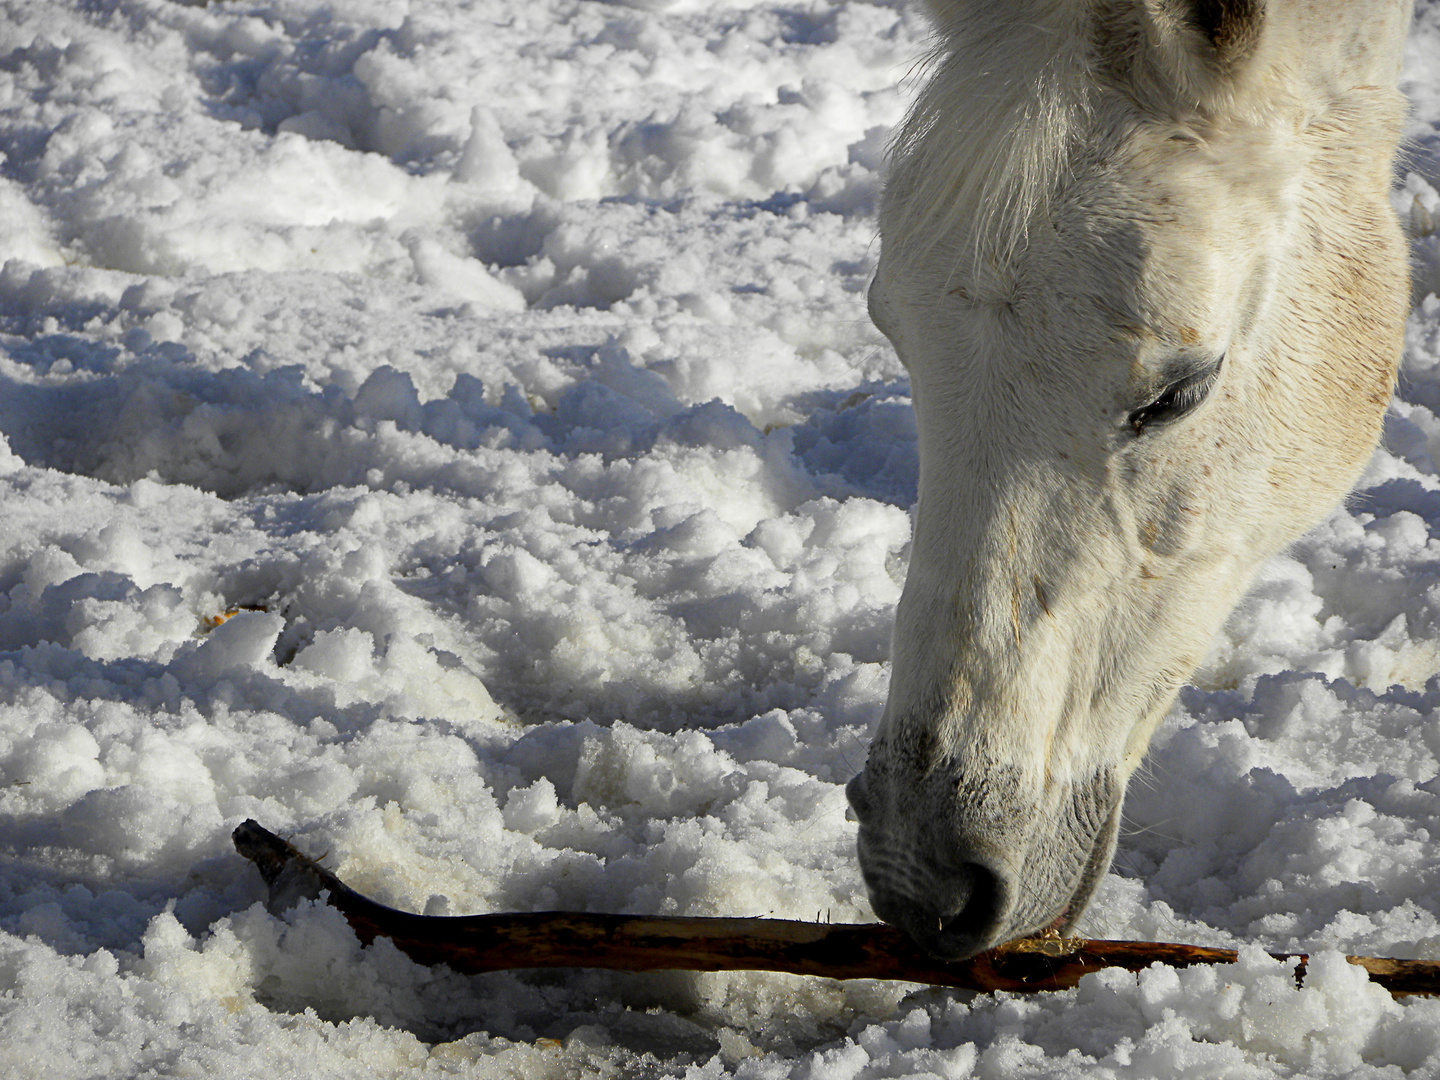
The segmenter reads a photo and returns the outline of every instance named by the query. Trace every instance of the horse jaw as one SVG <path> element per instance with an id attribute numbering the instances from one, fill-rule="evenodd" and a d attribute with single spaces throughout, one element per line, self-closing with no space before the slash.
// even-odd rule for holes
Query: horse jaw
<path id="1" fill-rule="evenodd" d="M 1324 5 L 1285 14 L 1316 24 L 1253 27 L 1242 54 L 1212 71 L 1204 53 L 1176 84 L 1210 78 L 1208 104 L 1164 102 L 1164 63 L 1113 14 L 1127 5 L 1105 4 L 1102 31 L 1115 34 L 1138 81 L 1130 86 L 1089 52 L 1100 31 L 1082 26 L 1081 5 L 972 5 L 984 32 L 974 71 L 1007 73 L 998 90 L 978 76 L 968 90 L 985 96 L 983 130 L 967 128 L 932 82 L 916 111 L 931 113 L 902 133 L 880 225 L 884 246 L 870 311 L 909 369 L 920 441 L 920 494 L 909 573 L 896 617 L 890 696 L 864 771 L 847 788 L 859 822 L 859 858 L 875 910 L 938 956 L 954 958 L 1079 917 L 1111 860 L 1125 788 L 1158 722 L 1261 562 L 1322 516 L 1348 488 L 1374 446 L 1398 358 L 1406 305 L 1405 254 L 1386 196 L 1401 107 L 1393 91 L 1404 5 L 1341 27 Z M 1125 418 L 1171 370 L 1224 362 L 1205 402 L 1164 429 L 1137 435 Z M 963 160 L 978 160 L 985 188 L 934 174 Z M 958 44 L 935 81 L 965 76 Z M 1318 73 L 1281 60 L 1334 63 Z M 1039 26 L 1045 10 L 1075 25 Z M 1371 26 L 1368 50 L 1348 46 Z M 1025 63 L 1041 72 L 1026 89 Z M 998 23 L 1018 19 L 1009 39 Z"/>

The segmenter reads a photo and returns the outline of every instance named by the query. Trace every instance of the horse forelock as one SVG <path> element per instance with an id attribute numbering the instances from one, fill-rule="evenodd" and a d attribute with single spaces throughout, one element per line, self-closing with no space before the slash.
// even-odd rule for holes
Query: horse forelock
<path id="1" fill-rule="evenodd" d="M 1025 246 L 1033 223 L 1044 219 L 1079 158 L 1120 130 L 1127 117 L 1143 117 L 1169 136 L 1202 147 L 1217 133 L 1229 139 L 1305 122 L 1325 96 L 1312 85 L 1295 81 L 1292 54 L 1304 44 L 1301 23 L 1269 36 L 1269 48 L 1257 48 L 1258 28 L 1247 25 L 1244 58 L 1255 60 L 1243 72 L 1234 62 L 1217 66 L 1172 27 L 1147 23 L 1163 5 L 1110 0 L 930 0 L 937 29 L 936 45 L 921 70 L 927 81 L 891 144 L 890 171 L 882 206 L 882 232 L 891 251 L 922 253 L 942 243 L 955 245 L 955 257 L 992 268 L 1003 267 Z M 1216 6 L 1195 0 L 1197 10 Z"/>
<path id="2" fill-rule="evenodd" d="M 1085 5 L 1053 0 L 1035 0 L 1029 4 L 964 4 L 942 13 L 937 44 L 926 65 L 929 79 L 891 145 L 891 168 L 884 207 L 886 243 L 894 249 L 928 248 L 946 237 L 966 237 L 974 252 L 1003 262 L 1024 244 L 1031 220 L 1043 214 L 1062 177 L 1074 143 L 1088 114 L 1093 85 L 1083 30 Z"/>

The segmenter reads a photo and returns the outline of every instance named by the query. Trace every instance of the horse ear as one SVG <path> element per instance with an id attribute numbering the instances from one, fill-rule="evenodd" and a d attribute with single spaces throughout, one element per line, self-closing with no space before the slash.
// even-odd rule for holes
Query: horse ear
<path id="1" fill-rule="evenodd" d="M 1232 96 L 1249 69 L 1261 45 L 1266 25 L 1266 0 L 1153 0 L 1101 2 L 1095 17 L 1095 39 L 1100 66 L 1158 108 L 1213 105 Z"/>
<path id="2" fill-rule="evenodd" d="M 1226 74 L 1253 53 L 1259 41 L 1265 13 L 1265 0 L 1185 0 L 1170 5 L 1181 9 L 1181 16 L 1200 36 L 1209 53 L 1207 60 Z"/>

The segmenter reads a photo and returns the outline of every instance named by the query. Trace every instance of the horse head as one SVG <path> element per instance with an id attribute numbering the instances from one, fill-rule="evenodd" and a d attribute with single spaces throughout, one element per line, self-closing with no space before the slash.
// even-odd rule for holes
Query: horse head
<path id="1" fill-rule="evenodd" d="M 875 911 L 938 956 L 955 958 L 1078 918 L 1112 859 L 1124 792 L 1155 728 L 1261 562 L 1319 520 L 1349 488 L 1373 449 L 1395 376 L 1408 300 L 1406 252 L 1387 196 L 1404 107 L 1395 87 L 1409 3 L 1235 0 L 932 0 L 940 43 L 931 77 L 896 140 L 880 220 L 882 251 L 869 309 L 909 370 L 919 435 L 920 479 L 910 567 L 896 617 L 889 698 L 865 766 L 847 790 L 859 822 L 859 857 Z"/>

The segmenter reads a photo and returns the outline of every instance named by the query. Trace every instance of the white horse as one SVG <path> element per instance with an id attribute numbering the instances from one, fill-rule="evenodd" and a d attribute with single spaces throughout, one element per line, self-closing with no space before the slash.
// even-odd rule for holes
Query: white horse
<path id="1" fill-rule="evenodd" d="M 848 788 L 859 822 L 859 856 L 875 911 L 938 956 L 954 958 L 1077 919 L 1111 860 L 1125 787 L 1159 721 L 1260 563 L 1311 525 L 1344 495 L 1373 449 L 1393 383 L 1407 307 L 1407 254 L 1387 196 L 1405 104 L 1395 89 L 1409 0 L 930 0 L 940 43 L 932 78 L 896 140 L 881 216 L 882 251 L 869 311 L 909 369 L 920 440 L 920 491 L 911 563 L 896 618 L 891 694 L 865 768 Z"/>

